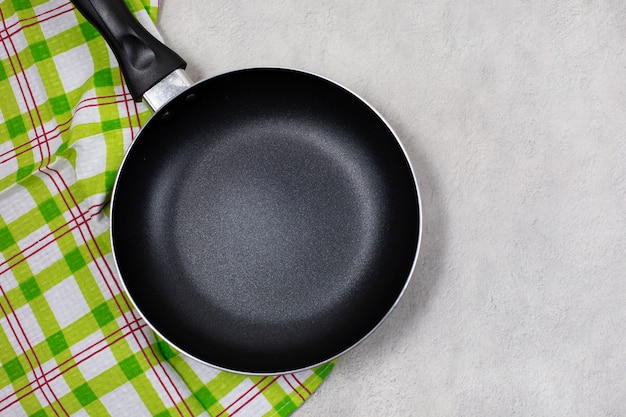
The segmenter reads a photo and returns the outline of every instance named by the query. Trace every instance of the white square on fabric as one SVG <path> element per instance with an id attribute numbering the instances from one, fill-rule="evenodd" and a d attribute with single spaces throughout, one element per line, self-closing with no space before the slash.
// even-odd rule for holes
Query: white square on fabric
<path id="1" fill-rule="evenodd" d="M 0 216 L 3 218 L 4 222 L 8 224 L 37 207 L 36 203 L 26 188 L 18 184 L 14 184 L 2 192 L 3 197 L 0 201 Z"/>
<path id="2" fill-rule="evenodd" d="M 57 157 L 54 162 L 41 170 L 34 173 L 46 186 L 51 194 L 54 195 L 60 194 L 76 182 L 74 169 L 68 159 Z M 66 217 L 67 212 L 65 209 L 67 204 L 63 203 L 63 206 L 59 205 L 60 210 L 64 211 L 63 216 Z"/>
<path id="3" fill-rule="evenodd" d="M 150 413 L 137 393 L 136 390 L 129 381 L 120 387 L 101 397 L 100 400 L 108 412 L 112 416 L 145 416 L 150 415 Z"/>
<path id="4" fill-rule="evenodd" d="M 0 390 L 0 409 L 2 409 L 8 404 L 12 403 L 17 400 L 18 396 L 15 387 L 11 384 L 8 385 Z M 8 416 L 12 416 L 10 407 L 9 409 L 5 410 Z M 21 409 L 19 402 L 18 404 L 13 406 Z"/>
<path id="5" fill-rule="evenodd" d="M 259 394 L 253 399 L 244 406 L 237 414 L 240 417 L 253 417 L 265 415 L 269 411 L 273 410 L 273 407 L 269 401 L 261 394 Z"/>
<path id="6" fill-rule="evenodd" d="M 21 73 L 26 78 L 22 81 L 27 82 L 28 91 L 26 93 L 29 100 L 30 100 L 34 100 L 35 106 L 29 105 L 29 109 L 31 110 L 45 103 L 49 98 L 43 83 L 42 77 L 37 66 L 33 65 Z M 34 116 L 36 125 L 42 125 L 43 120 L 39 121 L 39 116 L 36 112 Z M 29 111 L 26 108 L 24 112 Z M 21 86 L 25 86 L 23 82 Z M 33 101 L 29 101 L 30 105 Z"/>
<path id="7" fill-rule="evenodd" d="M 37 274 L 54 263 L 63 258 L 63 255 L 56 242 L 48 225 L 44 225 L 27 236 L 18 242 L 18 245 L 26 257 L 26 261 L 34 275 Z"/>
<path id="8" fill-rule="evenodd" d="M 80 103 L 75 109 L 76 109 L 72 117 L 72 126 L 77 126 L 83 124 L 100 122 L 101 118 L 98 106 L 92 105 L 98 102 L 95 96 L 95 89 L 90 89 L 85 92 L 81 98 Z"/>
<path id="9" fill-rule="evenodd" d="M 69 348 L 73 358 L 78 362 L 94 354 L 101 349 L 106 348 L 108 344 L 103 333 L 99 330 L 98 330 L 87 337 L 76 343 L 72 344 Z"/>
<path id="10" fill-rule="evenodd" d="M 40 74 L 36 66 L 32 66 L 16 75 L 12 75 L 8 79 L 17 103 L 21 113 L 27 113 L 47 101 L 48 97 L 42 82 Z M 39 125 L 38 115 L 34 111 L 33 116 L 36 124 Z M 43 133 L 38 129 L 39 134 Z"/>
<path id="11" fill-rule="evenodd" d="M 84 297 L 73 276 L 70 276 L 44 293 L 46 299 L 61 328 L 65 328 L 72 323 L 91 311 L 84 298 Z"/>
<path id="12" fill-rule="evenodd" d="M 79 362 L 78 367 L 86 380 L 89 380 L 99 375 L 103 372 L 117 365 L 117 361 L 109 348 L 107 348 L 100 351 L 93 356 Z"/>
<path id="13" fill-rule="evenodd" d="M 13 317 L 9 314 L 10 321 L 14 328 L 23 347 L 27 349 L 36 345 L 45 340 L 45 336 L 30 306 L 27 304 L 15 310 Z M 15 352 L 20 352 L 22 351 L 19 345 Z M 24 333 L 27 339 L 28 340 L 24 340 Z M 19 320 L 19 325 L 17 328 L 16 326 Z"/>
<path id="14" fill-rule="evenodd" d="M 103 173 L 106 169 L 106 142 L 103 135 L 98 134 L 80 140 L 73 144 L 72 147 L 76 152 L 75 167 L 76 173 L 76 177 L 78 180 L 88 178 Z"/>
<path id="15" fill-rule="evenodd" d="M 34 8 L 35 13 L 39 16 L 39 25 L 45 37 L 50 38 L 58 34 L 78 25 L 78 22 L 71 6 L 71 5 L 64 1 L 50 1 L 41 6 L 38 6 Z"/>
<path id="16" fill-rule="evenodd" d="M 65 91 L 69 92 L 83 85 L 92 75 L 94 71 L 93 61 L 87 44 L 83 44 L 68 51 L 53 57 L 56 66 L 63 86 Z"/>
<path id="17" fill-rule="evenodd" d="M 147 327 L 139 328 L 140 325 L 144 324 L 143 320 L 141 320 L 136 323 L 132 323 L 127 331 L 128 332 L 125 338 L 130 348 L 133 353 L 139 353 L 142 349 L 155 342 L 152 331 Z"/>
<path id="18" fill-rule="evenodd" d="M 192 368 L 194 372 L 203 383 L 206 384 L 213 379 L 219 375 L 222 372 L 216 368 L 204 364 L 198 361 L 194 360 L 184 355 L 181 356 L 188 366 Z"/>
<path id="19" fill-rule="evenodd" d="M 53 372 L 50 377 L 48 384 L 59 399 L 72 391 L 61 374 L 59 377 L 57 372 Z M 56 378 L 53 377 L 56 376 Z"/>

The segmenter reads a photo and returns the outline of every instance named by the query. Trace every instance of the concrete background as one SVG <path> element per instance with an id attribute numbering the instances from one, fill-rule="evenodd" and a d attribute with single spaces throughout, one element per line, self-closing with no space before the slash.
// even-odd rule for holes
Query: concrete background
<path id="1" fill-rule="evenodd" d="M 372 337 L 341 359 L 330 377 L 295 416 L 626 416 L 626 1 L 368 0 L 324 0 L 313 2 L 278 0 L 163 0 L 159 29 L 168 43 L 189 61 L 189 73 L 196 79 L 248 66 L 289 66 L 320 73 L 353 89 L 375 106 L 396 129 L 414 165 L 423 198 L 425 223 L 422 251 L 410 288 L 390 317 Z"/>

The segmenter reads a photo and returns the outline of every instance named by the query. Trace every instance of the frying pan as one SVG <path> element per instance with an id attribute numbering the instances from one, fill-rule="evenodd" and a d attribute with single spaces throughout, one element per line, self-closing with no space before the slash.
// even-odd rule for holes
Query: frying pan
<path id="1" fill-rule="evenodd" d="M 404 150 L 389 125 L 371 106 L 349 90 L 323 77 L 302 71 L 282 68 L 255 68 L 230 72 L 192 84 L 184 73 L 185 61 L 150 35 L 134 18 L 122 0 L 72 0 L 76 7 L 102 33 L 115 54 L 134 100 L 143 100 L 155 111 L 127 151 L 114 186 L 111 205 L 111 237 L 116 266 L 129 297 L 150 326 L 164 339 L 190 357 L 218 368 L 245 374 L 279 374 L 313 367 L 333 359 L 352 348 L 377 328 L 395 305 L 407 285 L 415 264 L 421 238 L 421 208 L 417 184 Z"/>

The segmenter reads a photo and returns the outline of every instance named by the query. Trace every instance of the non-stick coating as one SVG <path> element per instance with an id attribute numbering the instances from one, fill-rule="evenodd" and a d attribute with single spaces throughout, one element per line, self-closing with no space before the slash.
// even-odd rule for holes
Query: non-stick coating
<path id="1" fill-rule="evenodd" d="M 417 191 L 411 169 L 398 142 L 384 121 L 368 106 L 346 90 L 322 78 L 292 70 L 258 69 L 230 73 L 201 82 L 156 113 L 130 148 L 116 183 L 112 212 L 112 236 L 117 265 L 129 294 L 143 315 L 162 336 L 187 353 L 218 367 L 249 373 L 279 373 L 313 366 L 340 354 L 372 331 L 392 308 L 409 278 L 418 246 L 419 212 Z"/>

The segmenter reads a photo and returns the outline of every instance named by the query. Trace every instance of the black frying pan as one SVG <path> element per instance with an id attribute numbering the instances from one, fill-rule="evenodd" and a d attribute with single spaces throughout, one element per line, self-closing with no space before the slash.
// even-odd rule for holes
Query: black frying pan
<path id="1" fill-rule="evenodd" d="M 210 365 L 235 372 L 269 374 L 289 372 L 325 363 L 351 348 L 374 330 L 392 309 L 409 281 L 420 242 L 421 214 L 418 190 L 409 161 L 391 129 L 376 111 L 350 91 L 324 78 L 301 71 L 272 68 L 248 69 L 219 75 L 189 87 L 182 71 L 184 61 L 149 35 L 133 18 L 123 1 L 73 0 L 74 4 L 100 30 L 114 50 L 134 98 L 156 106 L 156 112 L 132 144 L 122 164 L 113 192 L 111 229 L 113 249 L 119 274 L 134 304 L 156 332 L 186 354 Z"/>

